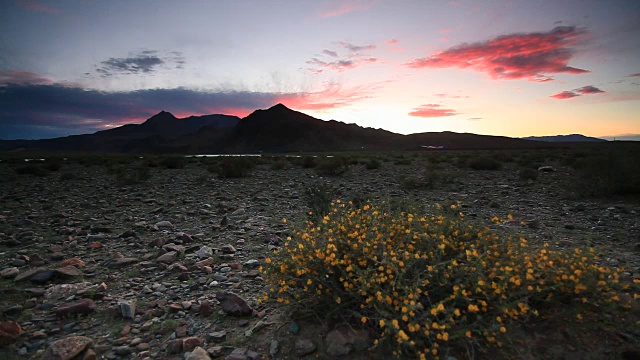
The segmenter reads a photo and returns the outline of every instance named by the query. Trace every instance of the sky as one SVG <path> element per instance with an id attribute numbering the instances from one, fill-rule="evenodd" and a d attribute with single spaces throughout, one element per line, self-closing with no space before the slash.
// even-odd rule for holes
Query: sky
<path id="1" fill-rule="evenodd" d="M 581 133 L 595 137 L 640 134 L 640 0 L 465 1 L 389 0 L 260 0 L 214 1 L 118 0 L 1 0 L 0 5 L 0 139 L 36 139 L 95 132 L 130 123 L 139 123 L 164 109 L 179 117 L 219 113 L 241 116 L 280 103 L 320 119 L 346 122 L 405 134 L 436 131 L 448 131 L 516 137 Z"/>

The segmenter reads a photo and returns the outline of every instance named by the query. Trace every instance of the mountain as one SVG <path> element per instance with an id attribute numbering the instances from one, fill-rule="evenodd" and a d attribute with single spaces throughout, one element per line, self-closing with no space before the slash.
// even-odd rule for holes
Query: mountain
<path id="1" fill-rule="evenodd" d="M 257 153 L 348 151 L 364 150 L 369 151 L 418 150 L 432 147 L 450 149 L 509 149 L 554 147 L 548 143 L 506 137 L 446 132 L 403 135 L 380 129 L 367 128 L 334 120 L 324 121 L 290 109 L 280 103 L 266 110 L 257 110 L 244 118 L 225 115 L 214 115 L 196 116 L 180 119 L 168 112 L 162 111 L 141 124 L 131 124 L 86 135 L 78 135 L 52 139 L 0 141 L 0 150 L 22 149 L 56 151 L 142 153 Z"/>
<path id="2" fill-rule="evenodd" d="M 610 136 L 605 136 L 601 138 L 611 141 L 640 141 L 640 134 L 620 134 L 622 135 Z"/>
<path id="3" fill-rule="evenodd" d="M 0 141 L 0 150 L 7 150 L 20 148 L 43 150 L 91 152 L 125 152 L 129 153 L 153 151 L 164 148 L 166 143 L 181 136 L 194 133 L 203 128 L 225 129 L 234 127 L 241 120 L 236 116 L 218 114 L 186 117 L 181 119 L 166 111 L 162 111 L 140 124 L 129 124 L 115 128 L 96 132 L 92 134 L 76 135 L 58 138 L 37 140 L 22 140 Z"/>
<path id="4" fill-rule="evenodd" d="M 522 139 L 530 140 L 548 142 L 602 142 L 608 140 L 598 138 L 585 136 L 580 134 L 572 134 L 568 135 L 543 136 L 535 137 L 537 136 L 530 136 Z"/>

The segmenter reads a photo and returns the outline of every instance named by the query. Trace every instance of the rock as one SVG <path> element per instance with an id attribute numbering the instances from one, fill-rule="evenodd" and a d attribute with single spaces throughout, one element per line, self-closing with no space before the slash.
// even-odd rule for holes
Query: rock
<path id="1" fill-rule="evenodd" d="M 556 169 L 552 166 L 542 166 L 537 169 L 537 170 L 541 172 L 556 172 Z"/>
<path id="2" fill-rule="evenodd" d="M 55 276 L 56 272 L 52 270 L 45 270 L 36 274 L 29 279 L 32 282 L 38 284 L 44 284 L 49 281 Z"/>
<path id="3" fill-rule="evenodd" d="M 209 258 L 213 256 L 213 249 L 207 246 L 203 246 L 196 252 L 196 256 L 201 259 L 204 259 Z"/>
<path id="4" fill-rule="evenodd" d="M 308 339 L 297 339 L 295 342 L 295 351 L 297 356 L 304 356 L 312 353 L 315 352 L 316 348 L 317 348 L 316 344 L 312 341 Z"/>
<path id="5" fill-rule="evenodd" d="M 221 357 L 224 353 L 224 348 L 221 346 L 214 346 L 212 347 L 207 349 L 207 353 L 211 356 L 217 358 L 217 357 Z"/>
<path id="6" fill-rule="evenodd" d="M 226 340 L 226 331 L 222 330 L 224 331 L 220 331 L 214 332 L 207 334 L 207 339 L 217 343 L 224 342 L 222 341 Z"/>
<path id="7" fill-rule="evenodd" d="M 155 226 L 159 229 L 166 229 L 170 230 L 175 228 L 175 227 L 171 222 L 167 221 L 160 221 L 155 224 Z"/>
<path id="8" fill-rule="evenodd" d="M 131 258 L 123 257 L 122 258 L 118 258 L 113 261 L 111 265 L 114 267 L 122 267 L 137 263 L 139 262 L 139 260 L 135 258 Z"/>
<path id="9" fill-rule="evenodd" d="M 115 354 L 121 356 L 126 356 L 132 353 L 132 351 L 130 347 L 125 345 L 123 346 L 119 346 L 115 347 L 112 349 Z"/>
<path id="10" fill-rule="evenodd" d="M 8 321 L 0 322 L 0 346 L 6 346 L 14 342 L 24 332 L 20 326 L 17 322 L 10 320 L 12 321 Z"/>
<path id="11" fill-rule="evenodd" d="M 73 336 L 65 338 L 52 342 L 43 355 L 42 359 L 61 360 L 70 360 L 80 355 L 85 350 L 93 345 L 93 340 L 90 338 L 82 336 Z"/>
<path id="12" fill-rule="evenodd" d="M 573 224 L 565 224 L 564 227 L 565 229 L 572 230 L 576 229 L 576 226 Z"/>
<path id="13" fill-rule="evenodd" d="M 24 272 L 18 274 L 13 280 L 17 282 L 24 281 L 31 279 L 34 276 L 46 270 L 47 269 L 41 268 L 34 268 L 36 269 L 31 269 Z"/>
<path id="14" fill-rule="evenodd" d="M 270 344 L 269 354 L 272 358 L 276 358 L 275 357 L 279 351 L 279 342 L 276 340 L 272 340 Z"/>
<path id="15" fill-rule="evenodd" d="M 213 314 L 213 308 L 211 304 L 207 301 L 203 301 L 200 305 L 199 311 L 201 316 L 207 317 Z"/>
<path id="16" fill-rule="evenodd" d="M 183 340 L 183 351 L 190 351 L 194 349 L 202 344 L 202 340 L 200 338 L 196 337 L 188 337 Z"/>
<path id="17" fill-rule="evenodd" d="M 226 358 L 226 360 L 261 360 L 261 355 L 253 351 L 249 350 L 245 348 L 235 348 Z"/>
<path id="18" fill-rule="evenodd" d="M 174 339 L 176 340 L 169 341 L 167 345 L 166 351 L 170 354 L 177 354 L 182 352 L 183 346 L 183 340 L 181 339 Z"/>
<path id="19" fill-rule="evenodd" d="M 56 308 L 55 312 L 58 317 L 63 317 L 68 315 L 77 314 L 86 314 L 90 313 L 95 312 L 95 304 L 93 300 L 89 299 L 84 299 L 68 304 L 64 304 L 60 305 Z"/>
<path id="20" fill-rule="evenodd" d="M 332 357 L 341 357 L 346 355 L 350 353 L 353 347 L 351 342 L 349 338 L 341 331 L 336 329 L 328 333 L 325 339 L 326 351 L 327 354 Z"/>
<path id="21" fill-rule="evenodd" d="M 83 261 L 77 258 L 73 258 L 63 261 L 60 265 L 60 267 L 64 267 L 72 265 L 78 267 L 85 267 L 86 265 Z"/>
<path id="22" fill-rule="evenodd" d="M 7 268 L 0 271 L 0 277 L 5 279 L 14 278 L 18 275 L 20 271 L 19 270 L 17 267 L 9 267 L 11 268 Z"/>
<path id="23" fill-rule="evenodd" d="M 169 252 L 164 254 L 157 258 L 157 262 L 169 264 L 173 262 L 174 262 L 177 257 L 177 252 L 173 251 L 171 251 Z"/>
<path id="24" fill-rule="evenodd" d="M 122 317 L 125 318 L 133 319 L 135 317 L 136 305 L 136 300 L 123 300 L 118 304 Z"/>
<path id="25" fill-rule="evenodd" d="M 187 360 L 210 360 L 211 358 L 206 350 L 199 346 L 196 346 L 191 353 L 184 359 Z"/>
<path id="26" fill-rule="evenodd" d="M 55 299 L 64 298 L 78 293 L 87 289 L 92 285 L 88 282 L 80 282 L 82 283 L 64 284 L 59 284 L 48 287 L 44 293 L 44 297 L 48 299 Z"/>
<path id="27" fill-rule="evenodd" d="M 230 244 L 227 244 L 222 247 L 222 252 L 225 254 L 233 254 L 237 251 L 235 247 L 234 246 Z"/>
<path id="28" fill-rule="evenodd" d="M 18 304 L 16 304 L 4 310 L 4 313 L 9 316 L 14 316 L 19 314 L 22 313 L 23 309 L 23 306 Z"/>
<path id="29" fill-rule="evenodd" d="M 300 329 L 300 328 L 299 324 L 295 322 L 291 322 L 290 326 L 289 327 L 289 331 L 291 334 L 296 335 L 299 333 Z"/>
<path id="30" fill-rule="evenodd" d="M 248 268 L 255 267 L 259 267 L 260 265 L 259 261 L 254 259 L 246 261 L 243 265 L 246 267 L 250 267 Z"/>
<path id="31" fill-rule="evenodd" d="M 69 277 L 82 276 L 83 272 L 79 269 L 72 265 L 69 265 L 59 268 L 53 270 L 55 273 L 64 277 Z"/>
<path id="32" fill-rule="evenodd" d="M 253 309 L 247 304 L 245 300 L 234 294 L 229 292 L 224 291 L 216 292 L 216 297 L 220 302 L 223 311 L 229 315 L 236 316 L 245 316 L 253 314 Z"/>

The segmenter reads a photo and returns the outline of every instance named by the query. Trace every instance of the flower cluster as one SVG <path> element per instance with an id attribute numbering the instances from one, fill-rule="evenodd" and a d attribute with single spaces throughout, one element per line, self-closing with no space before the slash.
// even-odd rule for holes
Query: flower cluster
<path id="1" fill-rule="evenodd" d="M 510 325 L 539 315 L 555 305 L 571 303 L 577 320 L 589 314 L 589 309 L 607 304 L 617 305 L 620 291 L 631 291 L 633 284 L 622 285 L 617 272 L 599 265 L 593 249 L 558 250 L 547 244 L 535 245 L 521 237 L 508 237 L 465 221 L 454 204 L 430 216 L 388 210 L 382 206 L 366 205 L 360 208 L 335 200 L 328 215 L 316 223 L 309 222 L 287 239 L 282 250 L 267 260 L 263 270 L 270 285 L 270 292 L 263 297 L 287 304 L 294 303 L 323 315 L 346 316 L 352 321 L 371 328 L 378 336 L 376 344 L 392 344 L 396 354 L 424 358 L 438 357 L 443 347 L 466 341 L 502 347 L 501 335 L 507 332 Z"/>

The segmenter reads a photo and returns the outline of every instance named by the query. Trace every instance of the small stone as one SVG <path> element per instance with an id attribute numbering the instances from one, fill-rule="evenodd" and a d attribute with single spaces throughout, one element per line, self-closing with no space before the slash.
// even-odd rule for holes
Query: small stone
<path id="1" fill-rule="evenodd" d="M 200 307 L 199 311 L 201 316 L 207 317 L 213 314 L 213 308 L 211 304 L 207 301 L 202 301 L 204 302 L 200 303 Z"/>
<path id="2" fill-rule="evenodd" d="M 5 346 L 10 344 L 17 340 L 19 336 L 23 333 L 23 331 L 19 324 L 15 321 L 10 321 L 0 322 L 0 346 Z"/>
<path id="3" fill-rule="evenodd" d="M 68 265 L 63 267 L 53 270 L 55 273 L 64 277 L 69 277 L 82 276 L 83 272 L 79 269 L 72 265 Z"/>
<path id="4" fill-rule="evenodd" d="M 254 259 L 246 261 L 243 265 L 246 267 L 250 267 L 248 268 L 255 267 L 259 267 L 260 265 L 259 261 Z"/>
<path id="5" fill-rule="evenodd" d="M 336 329 L 328 333 L 325 339 L 326 348 L 326 352 L 329 356 L 334 357 L 342 357 L 350 353 L 353 347 L 353 345 L 348 336 L 341 331 Z"/>
<path id="6" fill-rule="evenodd" d="M 19 274 L 19 269 L 16 267 L 9 267 L 11 268 L 7 268 L 0 271 L 0 277 L 5 279 L 14 278 Z"/>
<path id="7" fill-rule="evenodd" d="M 183 340 L 181 339 L 176 339 L 168 342 L 166 350 L 169 354 L 177 354 L 182 352 L 183 346 Z"/>
<path id="8" fill-rule="evenodd" d="M 136 300 L 124 300 L 119 303 L 119 307 L 121 314 L 123 318 L 133 319 L 135 317 L 136 307 Z"/>
<path id="9" fill-rule="evenodd" d="M 223 330 L 223 331 L 212 332 L 212 333 L 207 334 L 207 339 L 217 343 L 223 342 L 226 338 L 226 331 Z"/>
<path id="10" fill-rule="evenodd" d="M 202 340 L 200 338 L 196 337 L 189 337 L 183 340 L 183 350 L 186 351 L 190 351 L 194 349 L 202 344 Z"/>
<path id="11" fill-rule="evenodd" d="M 542 166 L 538 168 L 538 171 L 543 172 L 556 172 L 556 169 L 552 166 Z"/>
<path id="12" fill-rule="evenodd" d="M 196 256 L 201 259 L 204 259 L 209 258 L 213 256 L 213 249 L 207 246 L 203 246 L 196 252 Z"/>
<path id="13" fill-rule="evenodd" d="M 155 226 L 159 229 L 168 229 L 170 230 L 175 228 L 175 227 L 171 222 L 167 221 L 160 221 L 155 224 Z"/>
<path id="14" fill-rule="evenodd" d="M 23 309 L 24 309 L 22 305 L 16 304 L 4 310 L 4 313 L 9 316 L 14 316 L 19 314 L 22 313 Z"/>
<path id="15" fill-rule="evenodd" d="M 300 329 L 300 328 L 299 324 L 295 322 L 291 322 L 290 326 L 289 327 L 289 331 L 291 334 L 296 335 L 299 333 Z"/>
<path id="16" fill-rule="evenodd" d="M 275 356 L 279 351 L 279 342 L 276 340 L 272 340 L 270 344 L 270 346 L 269 353 L 271 357 L 275 357 Z"/>
<path id="17" fill-rule="evenodd" d="M 65 338 L 52 342 L 41 358 L 45 359 L 70 360 L 81 354 L 86 349 L 92 346 L 93 340 L 90 338 L 82 336 L 73 336 Z"/>
<path id="18" fill-rule="evenodd" d="M 224 348 L 221 346 L 214 346 L 212 347 L 207 349 L 207 353 L 211 356 L 215 357 L 219 357 L 223 355 L 224 353 Z"/>
<path id="19" fill-rule="evenodd" d="M 177 252 L 173 251 L 171 251 L 169 252 L 164 254 L 157 258 L 157 262 L 169 264 L 173 262 L 174 262 L 177 257 Z"/>
<path id="20" fill-rule="evenodd" d="M 238 321 L 238 326 L 241 327 L 245 327 L 249 325 L 249 320 L 243 319 L 242 319 Z"/>
<path id="21" fill-rule="evenodd" d="M 125 346 L 118 346 L 113 348 L 113 352 L 117 355 L 121 356 L 125 356 L 131 354 L 132 352 L 131 348 L 129 346 L 123 345 Z"/>
<path id="22" fill-rule="evenodd" d="M 86 266 L 84 262 L 81 260 L 77 258 L 72 258 L 64 261 L 60 264 L 60 267 L 64 267 L 72 265 L 78 267 L 84 267 Z"/>
<path id="23" fill-rule="evenodd" d="M 45 270 L 36 274 L 29 279 L 32 282 L 38 284 L 44 284 L 50 280 L 55 276 L 55 271 L 51 270 Z"/>
<path id="24" fill-rule="evenodd" d="M 15 282 L 25 281 L 30 279 L 34 276 L 46 270 L 47 269 L 41 268 L 34 268 L 36 269 L 31 269 L 24 272 L 18 274 L 14 279 Z"/>
<path id="25" fill-rule="evenodd" d="M 564 227 L 565 229 L 572 230 L 576 229 L 576 226 L 573 224 L 565 224 Z"/>
<path id="26" fill-rule="evenodd" d="M 216 292 L 216 297 L 220 302 L 223 311 L 229 315 L 236 316 L 245 316 L 253 314 L 253 309 L 247 304 L 245 300 L 234 294 L 229 292 L 224 291 Z"/>
<path id="27" fill-rule="evenodd" d="M 58 317 L 63 317 L 67 315 L 74 314 L 86 314 L 90 313 L 95 312 L 95 304 L 93 300 L 89 299 L 84 299 L 68 304 L 64 304 L 60 305 L 56 308 L 55 312 Z"/>
<path id="28" fill-rule="evenodd" d="M 138 352 L 143 351 L 149 350 L 150 348 L 150 344 L 148 343 L 142 342 L 135 347 Z"/>
<path id="29" fill-rule="evenodd" d="M 297 339 L 295 342 L 295 347 L 296 355 L 299 356 L 304 356 L 312 353 L 315 352 L 317 346 L 314 342 L 308 339 Z"/>
<path id="30" fill-rule="evenodd" d="M 206 350 L 199 346 L 196 346 L 191 353 L 184 359 L 187 360 L 210 360 L 211 358 Z"/>
<path id="31" fill-rule="evenodd" d="M 235 247 L 233 245 L 229 244 L 222 246 L 222 252 L 225 254 L 233 254 L 237 251 Z"/>

